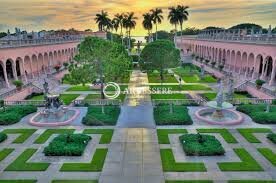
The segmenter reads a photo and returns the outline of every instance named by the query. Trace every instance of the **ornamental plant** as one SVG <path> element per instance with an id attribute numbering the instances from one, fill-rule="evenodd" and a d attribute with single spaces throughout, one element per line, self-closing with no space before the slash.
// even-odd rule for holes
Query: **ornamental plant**
<path id="1" fill-rule="evenodd" d="M 266 83 L 265 81 L 259 79 L 255 81 L 256 85 L 256 86 L 259 90 L 262 86 L 262 85 Z"/>
<path id="2" fill-rule="evenodd" d="M 21 90 L 23 85 L 23 82 L 20 80 L 14 80 L 13 83 L 15 85 L 17 89 L 17 90 Z"/>

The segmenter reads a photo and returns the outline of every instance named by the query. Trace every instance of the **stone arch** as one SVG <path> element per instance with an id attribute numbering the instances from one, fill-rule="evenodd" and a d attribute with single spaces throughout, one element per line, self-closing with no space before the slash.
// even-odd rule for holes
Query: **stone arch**
<path id="1" fill-rule="evenodd" d="M 242 55 L 241 60 L 241 68 L 239 68 L 243 71 L 241 72 L 244 73 L 248 70 L 247 64 L 248 56 L 247 58 L 247 54 L 245 51 Z"/>
<path id="2" fill-rule="evenodd" d="M 57 55 L 57 64 L 61 64 L 62 54 L 61 56 L 61 52 L 62 51 L 58 50 Z"/>
<path id="3" fill-rule="evenodd" d="M 52 52 L 49 52 L 49 67 L 53 66 L 53 64 L 54 56 Z"/>
<path id="4" fill-rule="evenodd" d="M 53 63 L 51 64 L 56 65 L 57 65 L 58 61 L 58 55 L 57 51 L 54 51 L 53 59 Z"/>
<path id="5" fill-rule="evenodd" d="M 253 74 L 254 69 L 254 65 L 255 57 L 253 53 L 250 53 L 248 56 L 248 60 L 247 64 L 248 62 L 247 68 L 248 66 L 248 72 L 251 74 L 249 75 Z"/>
<path id="6" fill-rule="evenodd" d="M 44 57 L 43 64 L 45 68 L 45 72 L 46 71 L 48 70 L 50 65 L 49 62 L 49 58 L 48 53 L 44 53 Z"/>
<path id="7" fill-rule="evenodd" d="M 31 60 L 29 56 L 25 56 L 24 59 L 24 69 L 25 69 L 24 73 L 27 77 L 31 74 L 33 73 L 32 68 L 32 64 Z"/>
<path id="8" fill-rule="evenodd" d="M 230 61 L 231 56 L 231 52 L 232 51 L 228 50 L 226 52 L 226 64 L 228 67 L 231 63 L 231 59 Z"/>
<path id="9" fill-rule="evenodd" d="M 13 71 L 14 63 L 12 59 L 8 59 L 6 62 L 6 71 L 8 79 L 14 79 L 15 77 Z"/>
<path id="10" fill-rule="evenodd" d="M 232 49 L 231 56 L 231 67 L 235 69 L 234 66 L 235 68 L 236 54 L 234 50 L 233 50 Z"/>
<path id="11" fill-rule="evenodd" d="M 5 78 L 4 69 L 4 65 L 2 61 L 0 59 L 0 87 L 4 87 L 5 85 Z"/>
<path id="12" fill-rule="evenodd" d="M 38 71 L 41 72 L 39 71 L 44 71 L 43 59 L 43 55 L 40 53 L 38 56 L 38 61 L 37 59 L 38 63 Z"/>
<path id="13" fill-rule="evenodd" d="M 38 72 L 38 60 L 36 55 L 32 55 L 32 59 L 31 57 L 32 63 L 32 70 L 33 74 L 37 74 Z"/>
<path id="14" fill-rule="evenodd" d="M 264 64 L 263 62 L 264 62 L 263 56 L 259 54 L 258 56 L 257 54 L 256 61 L 256 70 L 259 75 L 262 74 L 263 70 L 264 66 L 263 68 Z"/>
<path id="15" fill-rule="evenodd" d="M 264 72 L 265 77 L 269 77 L 269 79 L 272 73 L 273 65 L 273 60 L 271 56 L 267 56 L 265 59 L 266 69 L 265 70 L 265 74 Z"/>
<path id="16" fill-rule="evenodd" d="M 236 54 L 236 64 L 235 71 L 239 71 L 239 68 L 240 70 L 242 63 L 241 65 L 242 57 L 241 59 L 242 56 L 240 51 L 239 50 Z"/>
<path id="17" fill-rule="evenodd" d="M 16 66 L 16 72 L 17 76 L 22 76 L 23 74 L 23 59 L 20 57 L 19 56 L 16 60 L 15 64 Z"/>

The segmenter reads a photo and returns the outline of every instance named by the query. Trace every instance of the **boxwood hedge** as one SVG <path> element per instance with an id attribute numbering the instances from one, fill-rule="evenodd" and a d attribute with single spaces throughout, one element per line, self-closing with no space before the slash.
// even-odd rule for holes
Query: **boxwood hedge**
<path id="1" fill-rule="evenodd" d="M 209 156 L 224 155 L 225 151 L 221 144 L 215 137 L 216 136 L 197 134 L 185 134 L 181 136 L 180 135 L 179 139 L 183 147 L 183 149 L 186 155 L 191 156 Z"/>
<path id="2" fill-rule="evenodd" d="M 273 142 L 275 145 L 276 143 L 276 134 L 275 133 L 271 133 L 267 135 L 267 138 Z"/>
<path id="3" fill-rule="evenodd" d="M 1 133 L 0 131 L 0 143 L 6 140 L 7 139 L 7 135 L 5 133 Z"/>
<path id="4" fill-rule="evenodd" d="M 43 151 L 46 156 L 81 156 L 83 153 L 88 143 L 91 139 L 91 137 L 87 135 L 83 134 L 63 134 L 54 138 L 47 147 L 44 148 L 44 151 Z"/>

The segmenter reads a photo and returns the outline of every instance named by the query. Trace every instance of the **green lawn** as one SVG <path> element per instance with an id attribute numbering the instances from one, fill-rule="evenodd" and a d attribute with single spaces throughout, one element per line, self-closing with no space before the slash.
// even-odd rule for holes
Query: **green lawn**
<path id="1" fill-rule="evenodd" d="M 0 180 L 0 183 L 35 183 L 38 181 L 36 180 Z"/>
<path id="2" fill-rule="evenodd" d="M 197 66 L 193 65 L 192 68 L 188 67 L 179 67 L 172 69 L 174 73 L 181 76 L 181 75 L 185 75 L 193 73 L 200 73 L 199 70 L 200 70 Z"/>
<path id="3" fill-rule="evenodd" d="M 53 134 L 63 134 L 70 133 L 70 134 L 74 132 L 76 130 L 74 129 L 48 129 L 46 130 L 36 139 L 34 143 L 37 144 L 42 144 L 46 142 Z"/>
<path id="4" fill-rule="evenodd" d="M 186 134 L 187 132 L 187 130 L 185 129 L 157 129 L 158 143 L 161 144 L 170 144 L 169 137 L 168 135 L 171 134 L 180 134 L 178 135 Z"/>
<path id="5" fill-rule="evenodd" d="M 83 118 L 82 123 L 89 126 L 101 126 L 112 125 L 116 125 L 120 112 L 120 106 L 104 106 L 104 113 L 102 113 L 102 106 L 89 106 L 88 109 L 88 111 L 85 117 Z"/>
<path id="6" fill-rule="evenodd" d="M 88 85 L 83 86 L 81 85 L 75 85 L 66 90 L 67 91 L 100 91 L 100 88 L 92 88 Z M 121 92 L 122 91 L 124 91 L 127 87 L 128 89 L 128 85 L 120 85 Z M 114 87 L 109 87 L 105 90 L 108 91 L 115 91 Z"/>
<path id="7" fill-rule="evenodd" d="M 215 99 L 217 95 L 217 93 L 202 93 L 204 94 L 200 94 L 209 101 L 215 100 Z M 234 93 L 234 98 L 238 99 L 239 98 L 244 99 L 249 97 L 243 94 Z"/>
<path id="8" fill-rule="evenodd" d="M 248 142 L 253 143 L 261 143 L 261 141 L 256 138 L 253 133 L 268 133 L 273 132 L 269 129 L 265 128 L 243 128 L 241 129 L 237 129 L 239 132 Z"/>
<path id="9" fill-rule="evenodd" d="M 8 156 L 15 150 L 10 148 L 9 148 L 5 148 L 1 150 L 0 153 L 0 162 L 6 158 Z"/>
<path id="10" fill-rule="evenodd" d="M 188 99 L 187 95 L 185 94 L 151 94 L 151 99 Z"/>
<path id="11" fill-rule="evenodd" d="M 226 129 L 198 129 L 196 130 L 200 133 L 219 133 L 224 139 L 227 143 L 238 143 L 238 142 L 232 134 Z"/>
<path id="12" fill-rule="evenodd" d="M 273 166 L 276 166 L 276 153 L 274 153 L 271 149 L 267 148 L 258 148 L 257 150 L 269 161 L 270 161 Z"/>
<path id="13" fill-rule="evenodd" d="M 30 148 L 28 149 L 27 149 L 20 155 L 16 158 L 16 160 L 11 163 L 5 170 L 6 171 L 46 171 L 50 164 L 51 163 L 45 163 L 39 162 L 31 163 L 27 162 L 34 154 L 37 150 L 38 149 L 34 149 Z"/>
<path id="14" fill-rule="evenodd" d="M 68 105 L 79 96 L 81 95 L 78 94 L 62 94 L 61 93 L 60 98 L 64 103 L 66 105 Z M 28 100 L 44 100 L 44 95 L 37 95 L 39 96 L 35 96 Z"/>
<path id="15" fill-rule="evenodd" d="M 151 85 L 150 88 L 152 90 L 165 90 L 169 91 L 167 90 L 176 91 L 207 91 L 212 90 L 209 86 L 201 84 L 188 84 L 190 85 L 185 84 L 180 86 L 178 85 Z"/>
<path id="16" fill-rule="evenodd" d="M 85 134 L 101 134 L 100 142 L 98 143 L 103 144 L 109 144 L 111 141 L 113 134 L 114 130 L 112 129 L 86 129 L 82 132 Z"/>
<path id="17" fill-rule="evenodd" d="M 170 106 L 168 105 L 159 105 L 154 107 L 154 118 L 157 125 L 191 125 L 193 122 L 189 114 L 188 113 L 188 108 L 185 106 L 179 106 L 173 105 L 173 113 L 170 113 Z"/>
<path id="18" fill-rule="evenodd" d="M 148 77 L 149 83 L 162 83 L 160 76 L 160 74 L 158 73 L 148 73 Z M 175 75 L 169 74 L 164 74 L 163 77 L 164 77 L 163 79 L 163 83 L 178 83 L 178 82 L 174 76 Z"/>
<path id="19" fill-rule="evenodd" d="M 188 83 L 216 83 L 217 81 L 217 79 L 212 76 L 207 74 L 208 75 L 206 75 L 201 79 L 199 75 L 197 74 L 190 75 L 189 73 L 189 75 L 187 74 L 183 75 L 180 75 L 185 82 Z"/>
<path id="20" fill-rule="evenodd" d="M 207 170 L 204 164 L 205 163 L 197 163 L 183 162 L 179 163 L 175 162 L 174 156 L 172 150 L 170 149 L 160 149 L 161 160 L 162 162 L 163 171 L 166 172 L 206 172 Z"/>
<path id="21" fill-rule="evenodd" d="M 3 133 L 8 134 L 20 134 L 12 143 L 18 144 L 22 144 L 23 143 L 38 130 L 36 129 L 7 129 L 3 130 Z"/>
<path id="22" fill-rule="evenodd" d="M 107 148 L 102 148 L 100 149 L 96 149 L 95 154 L 94 154 L 92 159 L 91 162 L 87 163 L 64 163 L 61 168 L 60 171 L 64 171 L 69 172 L 73 171 L 76 172 L 98 172 L 102 171 L 102 170 L 104 163 L 108 150 Z"/>
<path id="23" fill-rule="evenodd" d="M 86 100 L 90 100 L 101 99 L 101 94 L 91 94 L 87 95 L 88 96 L 84 99 Z M 125 94 L 121 94 L 117 97 L 119 98 L 115 98 L 120 100 L 123 101 L 124 101 L 126 95 Z"/>
<path id="24" fill-rule="evenodd" d="M 221 171 L 263 171 L 263 169 L 257 161 L 243 148 L 235 148 L 234 151 L 241 160 L 241 162 L 223 162 L 217 163 Z"/>

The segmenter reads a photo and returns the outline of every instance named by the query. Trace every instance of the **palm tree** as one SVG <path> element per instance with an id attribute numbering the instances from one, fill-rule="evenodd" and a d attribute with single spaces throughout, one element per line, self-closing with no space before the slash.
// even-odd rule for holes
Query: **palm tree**
<path id="1" fill-rule="evenodd" d="M 99 31 L 104 31 L 105 29 L 105 28 L 110 20 L 108 17 L 108 13 L 102 10 L 100 14 L 96 14 L 96 16 L 94 20 L 95 20 L 98 25 Z"/>
<path id="2" fill-rule="evenodd" d="M 179 15 L 177 14 L 179 14 L 177 10 L 178 9 L 174 7 L 170 7 L 169 9 L 169 13 L 168 18 L 170 23 L 175 26 L 175 32 L 177 35 L 177 26 L 179 23 L 178 19 Z"/>
<path id="3" fill-rule="evenodd" d="M 123 44 L 123 27 L 124 13 L 120 13 L 122 14 L 116 14 L 114 19 L 112 19 L 116 21 L 116 22 L 119 26 L 121 31 L 120 34 L 122 41 L 122 46 Z"/>
<path id="4" fill-rule="evenodd" d="M 151 40 L 151 32 L 153 28 L 153 26 L 152 21 L 153 23 L 152 15 L 149 13 L 145 13 L 147 14 L 143 14 L 144 19 L 142 23 L 143 27 L 147 30 L 148 30 L 148 39 Z"/>
<path id="5" fill-rule="evenodd" d="M 156 26 L 156 40 L 158 39 L 157 32 L 157 27 L 159 23 L 160 25 L 163 19 L 162 13 L 163 13 L 162 9 L 158 8 L 155 9 L 151 9 L 150 11 L 152 14 L 152 18 L 153 22 Z"/>
<path id="6" fill-rule="evenodd" d="M 123 27 L 126 28 L 126 31 L 128 35 L 128 48 L 130 49 L 131 34 L 131 30 L 135 28 L 136 26 L 136 21 L 137 17 L 135 17 L 134 12 L 129 12 L 125 14 L 124 17 L 123 23 Z"/>
<path id="7" fill-rule="evenodd" d="M 180 25 L 181 31 L 181 39 L 182 37 L 183 25 L 184 21 L 187 21 L 188 19 L 189 14 L 188 11 L 189 6 L 185 6 L 179 5 L 177 7 L 178 17 L 178 21 Z"/>

